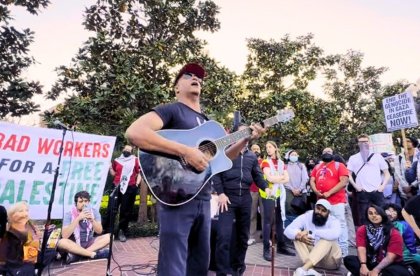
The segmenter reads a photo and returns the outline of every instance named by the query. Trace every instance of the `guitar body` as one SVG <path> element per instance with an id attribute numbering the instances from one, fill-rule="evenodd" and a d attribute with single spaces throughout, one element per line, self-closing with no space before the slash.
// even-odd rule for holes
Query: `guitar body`
<path id="1" fill-rule="evenodd" d="M 225 151 L 226 147 L 240 140 L 251 136 L 252 130 L 248 127 L 227 135 L 223 127 L 218 123 L 214 121 L 208 121 L 203 124 L 195 128 L 187 130 L 161 130 L 156 133 L 167 139 L 187 146 L 197 148 L 210 158 L 209 165 L 204 171 L 200 172 L 188 165 L 182 157 L 167 154 L 162 152 L 142 150 L 139 151 L 140 164 L 144 180 L 147 184 L 155 198 L 165 205 L 172 206 L 179 206 L 188 202 L 196 197 L 213 176 L 221 172 L 228 170 L 232 167 L 232 161 L 226 156 Z M 294 111 L 288 108 L 280 110 L 277 115 L 264 120 L 261 124 L 264 127 L 269 127 L 280 122 L 286 122 L 290 120 L 294 117 Z"/>
<path id="2" fill-rule="evenodd" d="M 216 150 L 205 171 L 199 172 L 187 165 L 183 163 L 179 157 L 157 152 L 139 151 L 139 158 L 144 181 L 146 182 L 154 196 L 163 204 L 171 206 L 178 206 L 186 203 L 193 199 L 203 188 L 214 174 L 231 169 L 232 163 L 225 153 L 225 148 Z M 224 128 L 218 123 L 214 121 L 208 121 L 203 124 L 193 129 L 187 130 L 164 130 L 158 131 L 158 134 L 167 139 L 173 141 L 192 147 L 198 147 L 222 137 L 227 136 Z"/>

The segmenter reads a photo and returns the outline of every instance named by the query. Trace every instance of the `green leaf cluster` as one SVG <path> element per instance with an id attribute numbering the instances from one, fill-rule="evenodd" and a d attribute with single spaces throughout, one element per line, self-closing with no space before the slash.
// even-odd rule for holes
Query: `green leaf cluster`
<path id="1" fill-rule="evenodd" d="M 68 94 L 65 103 L 57 106 L 54 111 L 45 113 L 46 120 L 52 122 L 56 117 L 68 124 L 76 126 L 79 131 L 117 136 L 117 147 L 124 143 L 124 132 L 133 121 L 156 105 L 174 101 L 173 80 L 180 67 L 187 62 L 199 62 L 206 68 L 208 75 L 203 85 L 202 107 L 206 114 L 228 127 L 232 124 L 232 115 L 235 110 L 241 111 L 246 123 L 259 122 L 285 107 L 292 107 L 297 115 L 293 121 L 270 128 L 260 144 L 272 139 L 282 145 L 283 150 L 297 149 L 303 157 L 320 155 L 323 148 L 331 147 L 346 157 L 354 153 L 355 137 L 362 132 L 370 134 L 386 131 L 382 109 L 382 98 L 404 91 L 409 85 L 404 81 L 384 86 L 379 79 L 387 69 L 383 67 L 363 66 L 363 53 L 351 50 L 344 54 L 326 54 L 321 47 L 316 45 L 312 34 L 292 38 L 286 35 L 277 40 L 267 40 L 252 38 L 247 39 L 248 55 L 245 71 L 238 75 L 204 53 L 205 42 L 196 36 L 197 31 L 215 32 L 221 27 L 217 17 L 219 9 L 213 1 L 173 0 L 149 0 L 141 1 L 129 0 L 99 1 L 85 10 L 84 26 L 93 34 L 82 46 L 70 65 L 57 67 L 58 79 L 48 94 L 49 99 L 57 99 L 59 95 Z M 314 97 L 308 87 L 310 81 L 325 80 L 323 88 L 327 98 Z"/>
<path id="2" fill-rule="evenodd" d="M 29 45 L 33 42 L 34 34 L 30 29 L 19 30 L 9 24 L 12 19 L 9 7 L 12 5 L 24 7 L 30 14 L 37 14 L 40 9 L 48 6 L 49 0 L 33 0 L 29 1 L 21 0 L 16 1 L 0 1 L 0 119 L 6 118 L 7 116 L 16 117 L 29 114 L 39 110 L 39 106 L 31 98 L 37 94 L 42 94 L 42 86 L 36 81 L 28 81 L 21 76 L 23 71 L 36 62 L 29 54 Z"/>
<path id="3" fill-rule="evenodd" d="M 116 135 L 120 138 L 118 142 L 123 144 L 123 134 L 125 130 L 134 119 L 147 112 L 154 106 L 174 100 L 172 82 L 178 66 L 188 61 L 200 61 L 208 70 L 210 76 L 206 90 L 211 94 L 213 90 L 226 91 L 225 87 L 215 80 L 218 78 L 232 78 L 232 77 L 213 74 L 212 70 L 218 70 L 218 65 L 211 59 L 202 53 L 204 42 L 196 37 L 194 33 L 199 30 L 215 31 L 220 27 L 216 16 L 218 9 L 212 1 L 195 3 L 195 1 L 159 1 L 155 0 L 141 1 L 130 1 L 100 1 L 86 10 L 84 26 L 95 34 L 80 49 L 70 66 L 62 66 L 56 69 L 59 77 L 48 95 L 51 100 L 66 92 L 68 96 L 66 103 L 53 112 L 45 114 L 47 121 L 57 117 L 83 131 L 109 135 Z M 212 105 L 221 100 L 217 100 L 206 103 L 211 110 Z"/>

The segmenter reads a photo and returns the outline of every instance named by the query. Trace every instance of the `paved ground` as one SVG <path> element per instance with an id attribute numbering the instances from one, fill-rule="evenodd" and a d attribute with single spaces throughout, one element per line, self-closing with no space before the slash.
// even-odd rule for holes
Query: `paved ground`
<path id="1" fill-rule="evenodd" d="M 115 240 L 113 249 L 114 255 L 111 265 L 112 275 L 122 275 L 126 276 L 137 275 L 155 275 L 155 268 L 157 261 L 157 250 L 159 242 L 157 237 L 129 239 L 124 243 Z M 49 270 L 45 270 L 43 275 L 61 275 L 65 276 L 84 275 L 107 275 L 106 266 L 107 268 L 107 259 L 99 260 L 82 262 L 69 265 L 63 265 L 59 262 L 54 263 Z M 271 263 L 266 261 L 262 257 L 262 244 L 258 243 L 249 247 L 246 258 L 247 268 L 244 276 L 256 276 L 271 275 Z M 302 265 L 298 257 L 291 257 L 277 254 L 275 258 L 275 268 L 274 275 L 283 276 L 292 276 L 294 269 Z M 346 270 L 342 267 L 340 270 L 332 271 L 326 271 L 318 269 L 317 271 L 326 275 L 345 275 Z M 215 276 L 214 272 L 209 271 L 209 276 Z"/>

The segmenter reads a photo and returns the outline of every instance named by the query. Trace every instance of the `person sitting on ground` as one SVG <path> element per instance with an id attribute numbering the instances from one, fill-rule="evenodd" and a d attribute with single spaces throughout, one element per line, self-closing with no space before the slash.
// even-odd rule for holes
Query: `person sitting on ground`
<path id="1" fill-rule="evenodd" d="M 356 236 L 356 243 L 358 256 L 346 256 L 343 263 L 353 276 L 364 275 L 375 276 L 380 274 L 383 276 L 406 276 L 410 275 L 407 268 L 403 266 L 403 241 L 400 233 L 394 228 L 392 223 L 388 218 L 384 210 L 380 207 L 371 203 L 366 211 L 367 224 L 359 227 Z"/>
<path id="2" fill-rule="evenodd" d="M 331 204 L 325 199 L 320 199 L 316 202 L 314 210 L 310 210 L 299 216 L 286 228 L 284 233 L 287 238 L 294 241 L 295 249 L 303 263 L 302 267 L 297 268 L 293 275 L 295 276 L 308 275 L 313 275 L 317 276 L 322 275 L 312 268 L 315 266 L 327 269 L 337 269 L 340 267 L 342 254 L 338 243 L 340 223 L 334 216 L 330 215 Z"/>
<path id="3" fill-rule="evenodd" d="M 402 208 L 396 204 L 391 204 L 384 205 L 384 209 L 388 217 L 393 224 L 396 229 L 401 233 L 403 240 L 404 244 L 403 249 L 403 260 L 406 265 L 410 265 L 418 272 L 420 268 L 420 254 L 417 253 L 416 246 L 416 236 L 413 230 L 409 224 L 405 221 L 402 215 Z"/>
<path id="4" fill-rule="evenodd" d="M 58 248 L 69 253 L 66 260 L 68 264 L 79 260 L 81 256 L 84 257 L 99 259 L 108 257 L 109 249 L 104 247 L 108 246 L 110 239 L 110 234 L 106 234 L 94 237 L 94 233 L 101 234 L 103 230 L 101 222 L 101 217 L 99 211 L 94 208 L 89 208 L 90 200 L 90 194 L 86 191 L 80 191 L 74 195 L 75 206 L 65 215 L 63 220 L 62 237 L 58 244 Z"/>
<path id="5" fill-rule="evenodd" d="M 2 270 L 5 271 L 6 275 L 35 275 L 35 268 L 40 250 L 40 240 L 43 236 L 29 219 L 29 206 L 27 202 L 21 201 L 9 207 L 7 214 L 8 220 L 8 229 L 5 234 L 0 243 L 0 263 L 2 266 Z"/>

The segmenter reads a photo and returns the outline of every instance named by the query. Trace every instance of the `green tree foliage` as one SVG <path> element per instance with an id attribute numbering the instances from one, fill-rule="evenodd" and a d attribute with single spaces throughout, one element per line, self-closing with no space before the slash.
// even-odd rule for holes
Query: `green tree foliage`
<path id="1" fill-rule="evenodd" d="M 242 111 L 248 122 L 255 122 L 273 116 L 277 110 L 287 107 L 294 108 L 295 118 L 290 122 L 274 127 L 268 131 L 267 140 L 276 140 L 285 148 L 303 149 L 302 155 L 318 155 L 323 147 L 332 143 L 338 130 L 338 123 L 337 110 L 334 104 L 326 102 L 322 99 L 316 98 L 306 91 L 309 81 L 314 80 L 318 72 L 324 67 L 333 65 L 337 60 L 337 56 L 325 56 L 321 48 L 313 44 L 311 35 L 306 35 L 293 40 L 288 36 L 283 37 L 279 43 L 273 40 L 267 41 L 252 38 L 248 42 L 249 53 L 246 69 L 241 79 L 241 90 L 238 96 L 238 110 Z"/>
<path id="2" fill-rule="evenodd" d="M 12 19 L 10 12 L 10 5 L 20 6 L 24 8 L 31 14 L 37 14 L 41 8 L 46 8 L 50 1 L 47 0 L 33 0 L 29 1 L 21 0 L 16 1 L 0 1 L 0 119 L 7 117 L 5 116 L 17 117 L 31 113 L 39 110 L 39 105 L 35 104 L 31 99 L 35 94 L 42 94 L 42 86 L 37 81 L 27 81 L 21 77 L 22 72 L 36 61 L 28 54 L 29 46 L 33 40 L 34 33 L 29 29 L 18 30 L 9 24 Z"/>
<path id="3" fill-rule="evenodd" d="M 382 104 L 383 97 L 402 92 L 399 86 L 389 86 L 386 91 L 380 82 L 380 78 L 387 69 L 384 67 L 377 68 L 372 66 L 362 67 L 363 54 L 355 51 L 350 51 L 342 56 L 336 67 L 327 68 L 325 71 L 325 76 L 327 80 L 324 86 L 325 91 L 339 110 L 340 124 L 340 133 L 338 133 L 334 146 L 340 152 L 347 156 L 354 152 L 355 141 L 357 136 L 362 133 L 372 134 L 380 132 L 387 132 L 383 115 Z"/>
<path id="4" fill-rule="evenodd" d="M 117 1 L 99 1 L 87 9 L 84 26 L 95 34 L 82 47 L 70 66 L 62 66 L 58 68 L 59 79 L 48 94 L 49 98 L 54 99 L 63 93 L 68 93 L 69 97 L 64 104 L 57 109 L 58 113 L 45 115 L 48 121 L 57 116 L 69 125 L 77 125 L 79 130 L 94 133 L 122 136 L 129 124 L 158 104 L 174 100 L 172 89 L 174 76 L 181 66 L 188 61 L 199 61 L 206 67 L 209 77 L 205 82 L 203 92 L 209 95 L 203 103 L 206 109 L 217 115 L 217 110 L 221 104 L 228 104 L 234 100 L 228 95 L 233 93 L 234 74 L 230 72 L 202 53 L 204 42 L 195 36 L 193 32 L 201 30 L 214 32 L 220 27 L 216 16 L 219 8 L 211 1 L 200 2 L 175 0 Z"/>
<path id="5" fill-rule="evenodd" d="M 235 74 L 201 53 L 205 42 L 197 38 L 194 33 L 199 30 L 214 32 L 220 27 L 216 15 L 219 9 L 211 0 L 202 2 L 179 0 L 154 0 L 136 1 L 132 0 L 106 1 L 97 0 L 96 4 L 86 10 L 84 26 L 94 34 L 80 49 L 77 55 L 73 58 L 71 66 L 62 66 L 58 68 L 59 79 L 48 94 L 49 98 L 54 99 L 67 92 L 68 97 L 64 104 L 59 106 L 54 113 L 45 113 L 45 118 L 50 121 L 57 117 L 71 126 L 76 124 L 78 131 L 117 136 L 117 149 L 124 143 L 123 135 L 128 126 L 137 118 L 148 111 L 154 106 L 174 100 L 173 79 L 180 67 L 188 61 L 195 61 L 201 63 L 209 74 L 203 86 L 203 107 L 206 112 L 220 118 L 225 106 L 231 106 L 233 102 Z M 146 218 L 146 207 L 143 203 L 139 210 L 138 222 L 144 222 Z M 146 185 L 142 185 L 140 193 L 143 199 L 147 193 Z"/>

